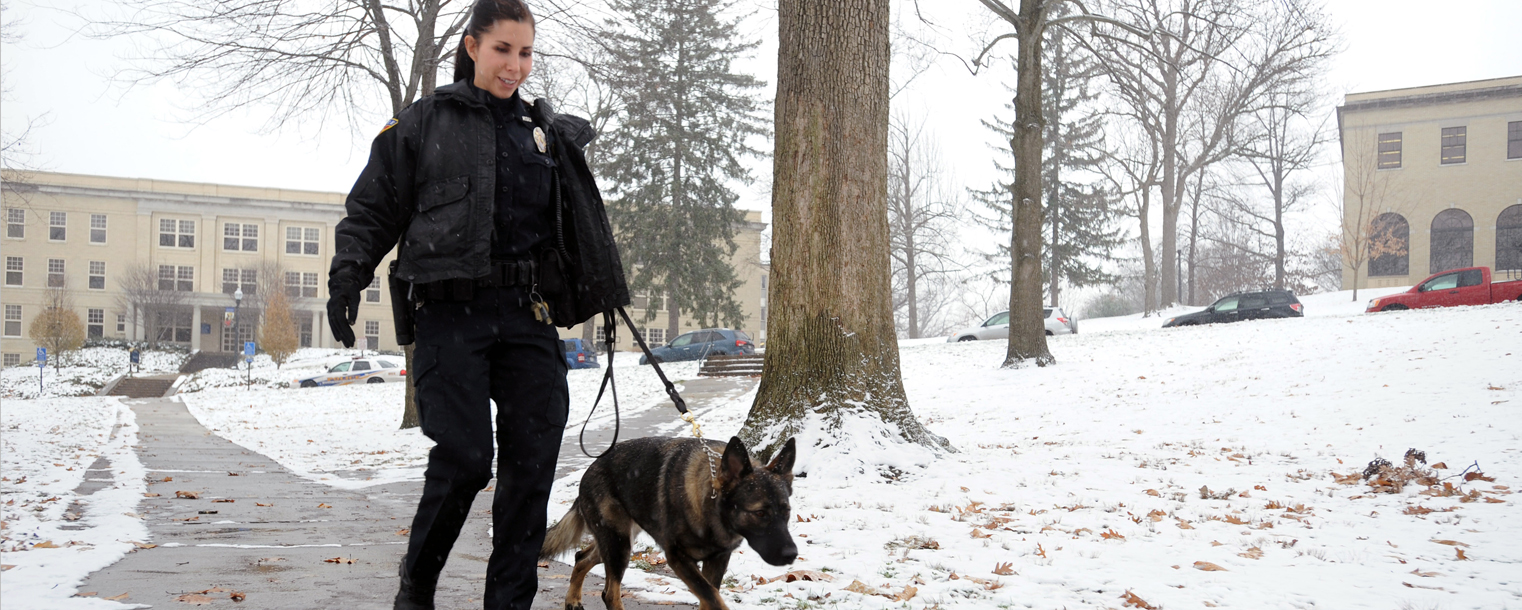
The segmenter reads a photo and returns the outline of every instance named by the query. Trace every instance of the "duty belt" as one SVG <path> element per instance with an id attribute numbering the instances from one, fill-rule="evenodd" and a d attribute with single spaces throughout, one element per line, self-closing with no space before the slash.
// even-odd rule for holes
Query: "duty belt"
<path id="1" fill-rule="evenodd" d="M 417 284 L 413 286 L 414 296 L 424 301 L 473 301 L 477 288 L 521 286 L 533 286 L 536 281 L 536 264 L 531 259 L 518 261 L 492 261 L 489 274 L 479 278 L 458 278 L 441 280 L 424 284 Z"/>

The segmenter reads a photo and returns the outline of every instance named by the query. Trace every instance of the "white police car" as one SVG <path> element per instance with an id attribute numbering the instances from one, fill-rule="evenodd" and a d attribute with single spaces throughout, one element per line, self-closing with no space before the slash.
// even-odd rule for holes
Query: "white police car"
<path id="1" fill-rule="evenodd" d="M 304 388 L 311 387 L 372 383 L 401 382 L 405 380 L 406 371 L 400 363 L 402 361 L 384 358 L 357 358 L 334 365 L 325 373 L 314 376 L 296 379 L 294 384 Z"/>

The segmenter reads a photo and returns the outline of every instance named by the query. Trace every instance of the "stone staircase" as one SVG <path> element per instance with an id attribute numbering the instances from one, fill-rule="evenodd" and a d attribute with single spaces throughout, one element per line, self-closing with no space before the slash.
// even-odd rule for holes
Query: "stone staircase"
<path id="1" fill-rule="evenodd" d="M 162 397 L 168 392 L 175 382 L 176 377 L 154 377 L 136 378 L 128 377 L 121 380 L 109 391 L 107 395 L 134 398 L 151 398 Z"/>
<path id="2" fill-rule="evenodd" d="M 704 361 L 698 373 L 699 377 L 757 377 L 762 375 L 764 355 L 757 354 L 749 355 L 711 356 Z"/>
<path id="3" fill-rule="evenodd" d="M 207 352 L 201 351 L 194 354 L 183 363 L 179 370 L 180 374 L 190 374 L 211 368 L 234 368 L 239 361 L 239 354 L 233 353 Z"/>

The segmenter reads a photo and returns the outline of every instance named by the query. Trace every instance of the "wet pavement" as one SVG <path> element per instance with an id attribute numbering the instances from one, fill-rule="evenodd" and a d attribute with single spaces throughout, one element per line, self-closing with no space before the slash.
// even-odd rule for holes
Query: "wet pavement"
<path id="1" fill-rule="evenodd" d="M 140 549 L 86 579 L 79 590 L 128 603 L 177 608 L 196 602 L 208 607 L 390 609 L 397 584 L 397 567 L 405 551 L 406 533 L 422 487 L 421 481 L 379 485 L 358 490 L 341 490 L 299 477 L 268 458 L 227 441 L 203 428 L 181 403 L 165 399 L 127 399 L 140 425 L 138 455 L 149 475 L 148 496 L 139 506 L 156 547 Z M 490 492 L 481 492 L 441 577 L 436 603 L 439 609 L 481 608 L 485 567 L 490 551 Z M 620 439 L 670 433 L 675 411 L 669 403 L 623 419 Z M 752 379 L 701 379 L 686 382 L 684 396 L 698 410 L 706 400 L 728 397 L 756 382 Z M 562 609 L 569 566 L 553 562 L 539 571 L 540 589 L 533 608 Z M 588 465 L 572 434 L 563 442 L 559 470 L 562 475 Z M 588 610 L 602 608 L 600 579 L 588 577 L 584 602 Z M 594 455 L 606 447 L 612 430 L 588 429 L 587 447 Z M 656 608 L 625 598 L 626 608 Z M 196 499 L 176 497 L 181 490 L 199 495 Z M 109 468 L 109 464 L 96 463 L 92 468 Z"/>

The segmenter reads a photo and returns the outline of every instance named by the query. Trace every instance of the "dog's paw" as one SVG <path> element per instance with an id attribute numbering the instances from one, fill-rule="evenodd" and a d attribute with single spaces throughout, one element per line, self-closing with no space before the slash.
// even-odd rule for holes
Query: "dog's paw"
<path id="1" fill-rule="evenodd" d="M 580 603 L 569 603 L 569 602 L 564 605 L 564 610 L 584 610 L 584 606 Z"/>

